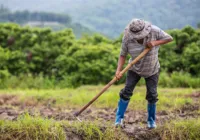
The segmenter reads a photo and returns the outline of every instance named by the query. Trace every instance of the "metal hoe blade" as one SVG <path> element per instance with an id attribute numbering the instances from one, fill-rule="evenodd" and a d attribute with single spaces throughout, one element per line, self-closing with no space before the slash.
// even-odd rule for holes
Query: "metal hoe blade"
<path id="1" fill-rule="evenodd" d="M 80 122 L 82 122 L 82 120 L 78 117 L 74 117 Z"/>
<path id="2" fill-rule="evenodd" d="M 76 112 L 72 115 L 80 122 L 82 122 L 82 120 L 78 117 L 78 113 Z"/>

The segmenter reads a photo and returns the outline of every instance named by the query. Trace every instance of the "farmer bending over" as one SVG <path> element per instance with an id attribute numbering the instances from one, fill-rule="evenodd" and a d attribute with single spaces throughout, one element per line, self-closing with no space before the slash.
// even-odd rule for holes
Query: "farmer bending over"
<path id="1" fill-rule="evenodd" d="M 158 100 L 157 88 L 159 76 L 159 72 L 160 66 L 158 58 L 158 52 L 160 45 L 165 44 L 172 41 L 173 39 L 171 36 L 159 28 L 146 21 L 139 19 L 133 19 L 128 25 L 125 29 L 122 44 L 121 50 L 118 62 L 118 66 L 116 72 L 116 76 L 119 80 L 122 76 L 120 73 L 122 69 L 126 59 L 127 54 L 131 54 L 131 59 L 128 61 L 130 62 L 133 60 L 147 47 L 152 49 L 139 61 L 128 70 L 127 74 L 125 87 L 119 92 L 120 98 L 118 104 L 118 108 L 116 114 L 115 126 L 119 126 L 124 127 L 123 121 L 124 115 L 131 97 L 134 89 L 141 77 L 145 78 L 147 92 L 146 93 L 146 99 L 148 102 L 147 109 L 148 113 L 147 124 L 148 128 L 155 128 L 156 126 L 155 119 L 156 121 L 156 103 Z"/>

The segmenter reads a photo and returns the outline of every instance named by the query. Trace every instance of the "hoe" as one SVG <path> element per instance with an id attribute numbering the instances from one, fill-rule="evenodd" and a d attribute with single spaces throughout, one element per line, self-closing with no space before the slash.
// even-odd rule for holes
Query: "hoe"
<path id="1" fill-rule="evenodd" d="M 103 94 L 106 90 L 118 80 L 115 76 L 107 85 L 105 85 L 103 89 L 89 102 L 77 112 L 74 114 L 74 117 L 78 118 L 76 119 L 80 121 L 82 121 L 77 117 L 86 109 L 95 101 Z M 122 75 L 130 69 L 128 68 L 130 68 L 142 58 L 150 51 L 150 48 L 145 48 L 142 53 L 138 56 L 130 63 L 120 72 Z"/>

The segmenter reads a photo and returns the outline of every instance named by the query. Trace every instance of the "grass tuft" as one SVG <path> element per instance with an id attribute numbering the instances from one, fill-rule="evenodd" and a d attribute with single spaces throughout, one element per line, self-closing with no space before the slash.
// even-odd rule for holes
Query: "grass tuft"
<path id="1" fill-rule="evenodd" d="M 66 139 L 65 134 L 60 123 L 53 121 L 54 120 L 43 119 L 39 117 L 32 117 L 27 114 L 24 114 L 17 119 L 17 121 L 14 121 L 0 120 L 0 132 L 1 134 L 0 139 L 3 140 L 33 140 L 31 139 L 38 140 L 50 140 L 48 139 L 55 140 L 64 140 Z"/>
<path id="2" fill-rule="evenodd" d="M 27 114 L 24 114 L 17 119 L 17 121 L 0 120 L 0 139 L 3 140 L 57 140 L 64 140 L 74 138 L 76 137 L 79 140 L 113 140 L 111 139 L 120 140 L 128 140 L 128 136 L 119 130 L 121 129 L 116 129 L 111 126 L 108 127 L 108 125 L 102 126 L 103 125 L 97 122 L 78 122 L 60 121 L 56 121 L 52 119 L 45 119 L 38 116 L 33 117 Z"/>
<path id="3" fill-rule="evenodd" d="M 199 140 L 200 138 L 200 119 L 191 119 L 189 120 L 175 120 L 167 123 L 162 126 L 159 127 L 155 129 L 150 131 L 146 131 L 146 133 L 143 133 L 138 135 L 138 139 L 146 139 L 150 140 L 154 139 L 165 140 Z"/>
<path id="4" fill-rule="evenodd" d="M 67 128 L 71 128 L 67 130 L 69 131 L 73 131 L 74 134 L 78 135 L 80 139 L 89 140 L 123 140 L 129 140 L 130 138 L 119 129 L 115 128 L 112 125 L 108 124 L 100 124 L 100 122 L 91 122 L 88 121 L 84 122 L 75 122 L 71 123 L 67 122 L 64 122 L 64 123 Z"/>
<path id="5" fill-rule="evenodd" d="M 160 135 L 163 140 L 199 140 L 200 138 L 200 119 L 193 119 L 191 120 L 177 121 L 173 121 L 169 123 L 157 130 L 158 131 Z"/>

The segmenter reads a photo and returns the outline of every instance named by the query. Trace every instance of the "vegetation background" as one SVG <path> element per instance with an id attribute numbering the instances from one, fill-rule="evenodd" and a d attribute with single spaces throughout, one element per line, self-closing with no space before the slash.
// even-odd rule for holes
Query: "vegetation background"
<path id="1" fill-rule="evenodd" d="M 43 29 L 38 28 L 22 27 L 16 24 L 10 23 L 4 23 L 0 25 L 0 78 L 0 88 L 53 88 L 58 87 L 62 88 L 69 87 L 76 87 L 82 85 L 91 85 L 105 84 L 111 80 L 115 73 L 118 58 L 121 46 L 122 34 L 119 38 L 112 40 L 102 35 L 98 34 L 91 36 L 86 35 L 81 37 L 81 39 L 76 39 L 72 29 L 67 29 L 55 32 L 50 29 L 45 28 Z M 200 78 L 199 80 L 200 73 L 199 68 L 200 70 L 200 30 L 192 28 L 191 26 L 187 26 L 180 30 L 171 30 L 167 31 L 173 36 L 174 41 L 160 48 L 159 57 L 161 65 L 161 75 L 159 84 L 163 86 L 174 87 L 193 87 L 195 88 L 200 86 Z M 118 84 L 124 82 L 124 77 Z M 144 85 L 144 80 L 139 83 Z"/>
<path id="2" fill-rule="evenodd" d="M 200 16 L 200 0 L 146 0 L 142 1 L 138 0 L 49 0 L 0 0 L 0 135 L 0 139 L 4 140 L 51 139 L 55 140 L 74 139 L 115 140 L 122 139 L 148 139 L 195 140 L 200 139 L 200 64 Z M 119 55 L 124 28 L 132 18 L 141 18 L 150 21 L 172 35 L 174 39 L 171 43 L 161 46 L 159 53 L 159 59 L 161 66 L 158 91 L 159 93 L 159 99 L 157 111 L 157 120 L 158 128 L 154 130 L 150 131 L 146 129 L 146 117 L 147 119 L 144 80 L 142 78 L 134 91 L 134 97 L 132 98 L 125 116 L 126 128 L 122 130 L 113 128 L 117 103 L 119 98 L 118 93 L 123 88 L 125 80 L 125 76 L 114 85 L 89 108 L 81 115 L 81 119 L 89 121 L 78 122 L 73 116 L 74 112 L 87 103 L 102 89 L 103 85 L 110 81 L 114 76 Z"/>

